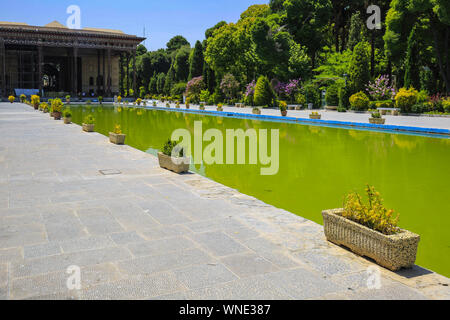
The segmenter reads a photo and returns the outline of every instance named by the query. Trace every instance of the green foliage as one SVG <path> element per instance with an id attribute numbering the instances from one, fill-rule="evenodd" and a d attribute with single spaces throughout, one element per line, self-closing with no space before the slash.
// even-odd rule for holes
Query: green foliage
<path id="1" fill-rule="evenodd" d="M 62 112 L 63 104 L 61 100 L 62 99 L 56 98 L 51 101 L 51 108 L 53 112 Z"/>
<path id="2" fill-rule="evenodd" d="M 193 49 L 189 58 L 189 77 L 187 78 L 191 79 L 195 77 L 202 76 L 203 72 L 204 64 L 203 47 L 201 42 L 197 41 L 195 45 L 194 50 Z"/>
<path id="3" fill-rule="evenodd" d="M 257 106 L 267 106 L 271 104 L 273 97 L 273 91 L 270 85 L 268 78 L 264 76 L 262 76 L 258 78 L 255 89 L 254 98 L 254 104 Z"/>
<path id="4" fill-rule="evenodd" d="M 316 79 L 324 78 L 335 79 L 343 78 L 343 74 L 348 74 L 350 69 L 350 65 L 352 58 L 352 50 L 346 50 L 342 52 L 337 52 L 333 49 L 329 49 L 328 47 L 323 47 L 324 52 L 320 56 L 322 63 L 319 67 L 314 70 L 317 74 Z"/>
<path id="5" fill-rule="evenodd" d="M 178 142 L 173 141 L 169 139 L 169 140 L 166 141 L 162 148 L 162 153 L 168 156 L 175 157 L 184 157 L 184 150 L 182 147 L 178 146 Z"/>
<path id="6" fill-rule="evenodd" d="M 179 49 L 178 49 L 174 59 L 173 65 L 174 77 L 174 81 L 187 81 L 187 80 L 189 76 L 189 69 L 190 67 L 189 60 L 191 49 L 189 46 L 184 46 Z M 171 90 L 169 88 L 169 90 L 167 92 Z"/>
<path id="7" fill-rule="evenodd" d="M 83 123 L 86 124 L 95 124 L 95 119 L 92 114 L 88 114 L 90 115 L 85 116 Z"/>
<path id="8" fill-rule="evenodd" d="M 383 101 L 375 101 L 375 108 L 394 108 L 395 106 L 393 101 L 391 100 L 385 100 Z"/>
<path id="9" fill-rule="evenodd" d="M 220 88 L 224 94 L 228 99 L 232 99 L 235 98 L 239 89 L 240 84 L 232 74 L 226 74 L 223 78 L 220 85 Z"/>
<path id="10" fill-rule="evenodd" d="M 342 110 L 347 110 L 349 107 L 350 92 L 348 87 L 344 86 L 346 87 L 340 87 L 338 91 L 339 99 L 339 108 Z"/>
<path id="11" fill-rule="evenodd" d="M 72 114 L 71 110 L 67 108 L 68 109 L 64 109 L 63 113 L 63 117 L 68 118 L 69 118 L 73 115 Z"/>
<path id="12" fill-rule="evenodd" d="M 187 84 L 184 82 L 180 82 L 176 84 L 172 87 L 170 94 L 173 96 L 181 96 L 185 93 Z"/>
<path id="13" fill-rule="evenodd" d="M 417 42 L 416 30 L 416 26 L 414 26 L 408 38 L 408 43 L 406 59 L 405 64 L 405 73 L 404 86 L 407 88 L 413 87 L 418 88 L 420 87 L 420 73 L 419 75 L 420 67 L 418 62 L 419 54 L 419 50 Z"/>
<path id="14" fill-rule="evenodd" d="M 181 35 L 177 35 L 169 40 L 170 41 L 166 44 L 168 53 L 172 53 L 184 46 L 189 46 L 190 48 L 190 43 L 182 36 Z"/>
<path id="15" fill-rule="evenodd" d="M 361 91 L 351 96 L 349 100 L 350 102 L 351 109 L 358 111 L 363 111 L 368 109 L 370 100 L 369 99 L 366 94 Z"/>
<path id="16" fill-rule="evenodd" d="M 200 101 L 204 102 L 209 103 L 210 97 L 211 96 L 209 91 L 207 90 L 202 90 L 200 93 L 200 97 L 199 95 Z"/>
<path id="17" fill-rule="evenodd" d="M 370 69 L 369 71 L 370 63 L 370 53 L 369 55 L 370 47 L 367 42 L 360 42 L 354 48 L 349 70 L 349 86 L 352 93 L 360 91 L 364 91 L 366 87 L 370 80 Z"/>
<path id="18" fill-rule="evenodd" d="M 367 40 L 367 28 L 361 17 L 361 13 L 358 11 L 351 16 L 349 34 L 347 46 L 350 50 L 353 50 L 356 45 L 360 42 Z"/>
<path id="19" fill-rule="evenodd" d="M 380 194 L 372 187 L 368 185 L 366 191 L 368 199 L 368 203 L 364 203 L 361 196 L 355 192 L 347 195 L 344 201 L 344 209 L 342 216 L 367 227 L 387 235 L 395 234 L 399 232 L 398 223 L 399 216 L 394 217 L 394 211 L 386 209 L 383 204 Z"/>
<path id="20" fill-rule="evenodd" d="M 252 18 L 260 18 L 267 17 L 270 13 L 271 11 L 269 6 L 265 4 L 261 4 L 263 5 L 254 5 L 250 6 L 247 10 L 242 13 L 240 17 L 241 19 Z"/>
<path id="21" fill-rule="evenodd" d="M 26 99 L 26 95 L 25 94 L 21 94 L 20 97 L 21 104 L 22 103 L 24 103 Z"/>
<path id="22" fill-rule="evenodd" d="M 305 95 L 307 104 L 312 103 L 314 109 L 319 109 L 321 106 L 321 94 L 319 88 L 315 85 L 311 83 L 309 83 L 303 87 L 302 93 Z"/>
<path id="23" fill-rule="evenodd" d="M 404 88 L 401 88 L 397 94 L 395 98 L 397 108 L 400 108 L 401 112 L 402 112 L 406 113 L 411 112 L 411 107 L 417 103 L 418 97 L 418 91 L 413 88 L 408 89 Z"/>
<path id="24" fill-rule="evenodd" d="M 295 96 L 295 102 L 296 104 L 301 105 L 304 107 L 305 107 L 306 103 L 306 99 L 305 95 L 300 92 L 298 92 Z"/>
<path id="25" fill-rule="evenodd" d="M 287 103 L 284 101 L 279 101 L 279 107 L 280 111 L 286 111 L 287 109 Z"/>
<path id="26" fill-rule="evenodd" d="M 327 89 L 325 98 L 328 105 L 329 106 L 338 106 L 339 102 L 339 86 L 336 84 L 330 85 Z"/>

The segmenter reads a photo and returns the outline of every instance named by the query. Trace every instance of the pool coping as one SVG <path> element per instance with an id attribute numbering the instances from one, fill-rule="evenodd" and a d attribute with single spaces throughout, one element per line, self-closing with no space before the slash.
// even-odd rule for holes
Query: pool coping
<path id="1" fill-rule="evenodd" d="M 217 116 L 239 118 L 245 118 L 259 120 L 292 123 L 299 123 L 321 125 L 327 125 L 335 127 L 360 128 L 384 131 L 388 131 L 425 134 L 436 136 L 442 135 L 449 139 L 450 134 L 450 130 L 446 129 L 407 126 L 389 125 L 384 125 L 356 122 L 329 120 L 320 120 L 304 118 L 287 117 L 268 115 L 261 115 L 223 111 L 203 110 L 199 110 L 175 108 L 144 106 L 146 107 L 132 106 L 138 108 L 143 108 L 153 110 L 170 111 Z M 123 107 L 132 107 L 126 105 Z"/>

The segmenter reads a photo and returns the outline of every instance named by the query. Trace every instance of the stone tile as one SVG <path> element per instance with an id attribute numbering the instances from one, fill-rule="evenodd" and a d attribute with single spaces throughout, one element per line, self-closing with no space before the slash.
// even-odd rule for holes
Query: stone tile
<path id="1" fill-rule="evenodd" d="M 345 291 L 345 288 L 306 269 L 299 268 L 297 269 L 287 270 L 264 275 L 264 278 L 270 281 L 274 285 L 287 294 L 295 299 L 300 299 L 317 298 L 327 294 Z"/>
<path id="2" fill-rule="evenodd" d="M 42 243 L 46 241 L 46 235 L 44 226 L 41 224 L 28 224 L 30 225 L 8 226 L 0 226 L 0 248 L 9 248 L 27 245 Z"/>
<path id="3" fill-rule="evenodd" d="M 74 213 L 68 212 L 61 213 L 48 216 L 45 220 L 45 225 L 49 241 L 60 241 L 82 237 L 87 235 L 87 233 L 77 217 L 76 217 Z"/>
<path id="4" fill-rule="evenodd" d="M 88 213 L 82 212 L 82 210 L 78 210 L 77 213 L 81 222 L 86 228 L 90 235 L 102 235 L 121 232 L 125 231 L 119 223 L 113 217 L 105 208 L 105 212 L 93 210 L 92 212 Z M 90 210 L 89 208 L 84 210 Z"/>
<path id="5" fill-rule="evenodd" d="M 63 249 L 64 253 L 68 253 L 82 251 L 98 249 L 104 248 L 111 247 L 115 246 L 115 244 L 111 239 L 106 236 L 95 236 L 93 237 L 81 238 L 77 239 L 67 240 L 60 243 L 61 248 Z"/>
<path id="6" fill-rule="evenodd" d="M 206 232 L 208 233 L 195 234 L 190 237 L 214 255 L 219 257 L 224 256 L 240 253 L 248 251 L 248 249 L 237 242 L 222 232 Z"/>
<path id="7" fill-rule="evenodd" d="M 134 231 L 129 231 L 131 232 L 116 233 L 110 234 L 111 239 L 118 245 L 124 245 L 132 243 L 136 243 L 145 241 L 146 240 Z"/>
<path id="8" fill-rule="evenodd" d="M 153 228 L 161 225 L 153 218 L 141 208 L 126 201 L 118 204 L 117 202 L 108 203 L 107 206 L 111 213 L 120 224 L 130 231 L 137 230 L 141 230 Z"/>
<path id="9" fill-rule="evenodd" d="M 154 273 L 161 272 L 196 264 L 214 263 L 216 261 L 204 252 L 198 249 L 190 249 L 184 251 L 154 256 L 132 259 L 134 260 L 123 261 L 118 263 L 119 269 L 125 273 L 131 275 L 139 274 L 146 275 L 150 275 Z"/>
<path id="10" fill-rule="evenodd" d="M 182 225 L 174 225 L 172 226 L 162 226 L 145 230 L 141 232 L 143 236 L 150 240 L 154 240 L 172 237 L 179 236 L 188 235 L 192 234 L 192 231 Z"/>
<path id="11" fill-rule="evenodd" d="M 7 285 L 8 277 L 8 269 L 6 264 L 0 264 L 0 287 L 3 287 Z"/>
<path id="12" fill-rule="evenodd" d="M 7 300 L 8 298 L 8 290 L 6 286 L 4 287 L 0 287 L 0 300 Z"/>
<path id="13" fill-rule="evenodd" d="M 61 253 L 61 249 L 59 245 L 55 243 L 48 243 L 44 244 L 31 246 L 25 246 L 24 249 L 24 257 L 25 259 L 29 259 L 48 256 L 60 254 Z"/>
<path id="14" fill-rule="evenodd" d="M 21 248 L 12 248 L 8 249 L 0 249 L 0 263 L 5 263 L 19 260 L 23 259 L 23 249 Z"/>
<path id="15" fill-rule="evenodd" d="M 143 276 L 141 275 L 117 281 L 96 286 L 86 290 L 81 293 L 82 299 L 91 300 L 89 299 L 102 300 L 116 300 L 145 299 L 160 294 L 168 294 L 172 292 L 176 292 L 181 290 L 185 290 L 185 288 L 175 277 L 172 273 L 159 273 L 161 274 L 150 276 Z"/>
<path id="16" fill-rule="evenodd" d="M 131 257 L 130 253 L 125 249 L 121 248 L 106 248 L 104 249 L 100 249 L 53 256 L 43 258 L 39 258 L 27 261 L 15 263 L 12 264 L 12 274 L 14 278 L 21 277 L 27 277 L 65 270 L 70 266 L 74 265 L 80 267 L 99 264 L 103 263 L 130 259 Z"/>
<path id="17" fill-rule="evenodd" d="M 156 255 L 163 254 L 168 252 L 179 251 L 183 251 L 195 247 L 195 244 L 190 240 L 184 237 L 176 237 L 172 238 L 169 238 L 151 241 L 142 242 L 128 245 L 128 249 L 131 251 L 134 256 L 138 257 Z"/>
<path id="18" fill-rule="evenodd" d="M 210 231 L 219 231 L 217 230 L 229 232 L 235 231 L 239 229 L 243 229 L 250 230 L 246 228 L 241 223 L 236 220 L 232 218 L 228 217 L 228 218 L 215 219 L 211 220 L 206 220 L 195 222 L 185 224 L 185 226 L 192 230 L 194 232 L 198 233 Z"/>
<path id="19" fill-rule="evenodd" d="M 182 282 L 186 287 L 190 289 L 194 289 L 206 287 L 216 285 L 222 283 L 229 282 L 238 279 L 238 277 L 225 267 L 221 264 L 201 264 L 179 269 L 173 271 L 175 274 L 178 280 Z"/>
<path id="20" fill-rule="evenodd" d="M 246 227 L 242 227 L 228 230 L 224 230 L 225 233 L 235 239 L 239 240 L 243 240 L 255 238 L 259 237 L 260 234 L 256 231 Z"/>
<path id="21" fill-rule="evenodd" d="M 146 212 L 161 224 L 166 225 L 172 225 L 186 223 L 191 221 L 189 218 L 179 212 L 166 202 L 162 201 L 152 201 L 142 206 L 145 212 Z"/>
<path id="22" fill-rule="evenodd" d="M 308 265 L 324 274 L 329 276 L 333 275 L 342 274 L 346 274 L 363 270 L 365 269 L 363 265 L 353 262 L 343 256 L 337 256 L 333 255 L 330 251 L 314 250 L 309 251 L 304 251 L 293 254 L 293 256 Z"/>
<path id="23" fill-rule="evenodd" d="M 278 271 L 279 269 L 270 262 L 258 255 L 253 253 L 246 253 L 237 255 L 229 256 L 220 260 L 224 265 L 236 274 L 241 278 L 254 276 L 256 275 Z"/>
<path id="24" fill-rule="evenodd" d="M 349 295 L 349 299 L 354 300 L 427 300 L 428 298 L 416 290 L 408 287 L 401 284 L 396 284 L 394 285 L 382 286 L 381 289 L 369 289 L 361 290 Z"/>

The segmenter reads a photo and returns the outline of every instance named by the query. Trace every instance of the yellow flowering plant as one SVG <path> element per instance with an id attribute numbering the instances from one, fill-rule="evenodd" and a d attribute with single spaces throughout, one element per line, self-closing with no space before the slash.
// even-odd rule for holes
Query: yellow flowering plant
<path id="1" fill-rule="evenodd" d="M 11 103 L 13 103 L 15 101 L 15 97 L 13 96 L 9 96 L 8 99 L 10 102 Z"/>
<path id="2" fill-rule="evenodd" d="M 400 230 L 397 225 L 398 225 L 399 215 L 394 218 L 394 210 L 385 208 L 379 192 L 376 191 L 374 187 L 367 185 L 366 190 L 368 200 L 367 204 L 362 201 L 362 197 L 356 192 L 351 193 L 346 196 L 344 202 L 344 209 L 342 216 L 367 227 L 387 235 L 397 234 Z"/>
<path id="3" fill-rule="evenodd" d="M 113 133 L 118 134 L 122 134 L 121 126 L 118 124 L 116 124 L 114 128 Z"/>

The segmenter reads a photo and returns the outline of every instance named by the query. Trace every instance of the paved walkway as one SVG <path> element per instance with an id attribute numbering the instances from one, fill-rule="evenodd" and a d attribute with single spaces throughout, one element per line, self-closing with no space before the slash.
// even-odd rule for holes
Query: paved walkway
<path id="1" fill-rule="evenodd" d="M 65 125 L 25 105 L 1 103 L 0 111 L 0 299 L 337 299 L 407 299 L 450 298 L 448 279 L 418 267 L 397 273 L 381 270 L 381 289 L 369 289 L 367 269 L 372 263 L 325 241 L 321 226 L 285 211 L 273 207 L 195 174 L 177 175 L 159 168 L 155 157 L 129 147 L 110 144 L 107 138 L 97 133 L 83 133 L 78 125 Z M 81 267 L 81 289 L 69 291 L 67 287 L 67 268 L 74 265 Z M 122 174 L 104 176 L 99 170 L 118 169 Z"/>
<path id="2" fill-rule="evenodd" d="M 382 117 L 386 119 L 386 125 L 390 125 L 412 127 L 430 128 L 437 129 L 445 129 L 450 130 L 450 117 L 433 117 L 424 115 L 422 116 L 395 116 L 387 115 Z M 370 116 L 368 113 L 356 113 L 352 112 L 340 113 L 336 111 L 317 110 L 322 116 L 322 120 L 336 121 L 360 123 L 367 123 Z M 288 110 L 288 117 L 309 119 L 310 110 Z M 252 114 L 252 108 L 223 107 L 226 112 L 245 113 Z M 273 109 L 262 109 L 262 115 L 281 116 L 279 110 Z M 216 111 L 216 107 L 210 106 L 206 106 L 205 109 L 211 111 Z M 165 103 L 159 103 L 157 107 L 165 107 Z M 198 110 L 198 106 L 191 106 L 191 109 Z M 172 107 L 176 106 L 172 103 Z"/>

